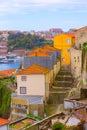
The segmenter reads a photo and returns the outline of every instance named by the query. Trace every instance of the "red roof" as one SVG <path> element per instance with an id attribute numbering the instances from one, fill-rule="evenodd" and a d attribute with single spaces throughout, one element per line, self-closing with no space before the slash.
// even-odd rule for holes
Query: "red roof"
<path id="1" fill-rule="evenodd" d="M 36 56 L 43 57 L 49 57 L 51 55 L 43 52 L 33 52 L 27 55 L 30 57 L 34 57 Z"/>
<path id="2" fill-rule="evenodd" d="M 10 121 L 6 119 L 0 118 L 0 126 L 5 125 L 9 123 L 10 123 Z"/>
<path id="3" fill-rule="evenodd" d="M 7 45 L 7 42 L 0 42 L 0 45 Z"/>
<path id="4" fill-rule="evenodd" d="M 73 33 L 66 33 L 67 35 L 71 37 L 75 37 L 75 34 Z"/>
<path id="5" fill-rule="evenodd" d="M 31 66 L 22 70 L 17 73 L 17 75 L 24 75 L 37 74 L 45 74 L 49 72 L 50 70 L 50 69 L 40 66 L 36 64 L 32 64 Z"/>
<path id="6" fill-rule="evenodd" d="M 15 69 L 12 69 L 8 70 L 0 70 L 0 77 L 8 77 L 12 76 L 12 74 L 17 70 Z"/>
<path id="7" fill-rule="evenodd" d="M 2 56 L 6 56 L 7 54 L 7 52 L 0 52 L 1 57 Z"/>
<path id="8" fill-rule="evenodd" d="M 4 48 L 0 48 L 0 50 L 8 50 L 8 48 L 6 47 L 2 47 Z"/>

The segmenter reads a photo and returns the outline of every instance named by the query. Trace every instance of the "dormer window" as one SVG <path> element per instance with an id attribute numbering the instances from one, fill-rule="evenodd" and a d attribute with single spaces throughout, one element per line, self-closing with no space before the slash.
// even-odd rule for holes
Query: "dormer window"
<path id="1" fill-rule="evenodd" d="M 27 79 L 27 77 L 25 76 L 21 76 L 21 80 L 24 81 L 28 80 Z"/>

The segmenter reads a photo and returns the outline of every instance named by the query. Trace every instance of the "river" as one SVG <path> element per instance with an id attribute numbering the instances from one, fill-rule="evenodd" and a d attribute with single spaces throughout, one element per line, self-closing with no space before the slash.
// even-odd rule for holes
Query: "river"
<path id="1" fill-rule="evenodd" d="M 4 63 L 6 64 L 0 63 L 0 70 L 6 70 L 10 69 L 17 68 L 20 66 L 20 62 L 17 62 L 13 63 Z"/>

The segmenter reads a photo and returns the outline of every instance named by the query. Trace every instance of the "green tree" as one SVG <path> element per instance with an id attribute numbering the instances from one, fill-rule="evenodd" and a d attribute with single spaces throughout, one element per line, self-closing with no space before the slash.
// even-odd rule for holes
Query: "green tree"
<path id="1" fill-rule="evenodd" d="M 82 49 L 83 55 L 83 61 L 82 74 L 83 80 L 83 84 L 86 85 L 86 79 L 87 67 L 87 42 L 83 43 Z"/>
<path id="2" fill-rule="evenodd" d="M 11 99 L 11 92 L 10 91 L 2 81 L 0 81 L 0 117 L 8 117 L 8 112 L 10 107 Z"/>
<path id="3" fill-rule="evenodd" d="M 52 45 L 53 45 L 53 41 L 45 40 L 45 39 L 40 37 L 40 36 L 33 35 L 33 36 L 30 34 L 26 35 L 22 34 L 17 33 L 19 34 L 13 34 L 15 35 L 11 34 L 9 35 L 8 42 L 8 51 L 11 51 L 15 49 L 33 49 L 34 48 L 43 46 L 47 44 Z"/>
<path id="4" fill-rule="evenodd" d="M 53 124 L 52 129 L 55 130 L 64 130 L 65 126 L 60 122 L 57 122 Z"/>

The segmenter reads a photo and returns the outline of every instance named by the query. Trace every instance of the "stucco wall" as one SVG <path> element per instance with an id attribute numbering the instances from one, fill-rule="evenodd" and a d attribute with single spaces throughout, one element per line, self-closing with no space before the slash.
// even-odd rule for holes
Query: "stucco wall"
<path id="1" fill-rule="evenodd" d="M 59 72 L 60 68 L 60 63 L 61 65 L 60 61 L 57 61 L 57 74 Z"/>
<path id="2" fill-rule="evenodd" d="M 4 126 L 0 126 L 0 130 L 8 130 L 8 125 L 2 125 Z"/>
<path id="3" fill-rule="evenodd" d="M 57 64 L 54 65 L 54 71 L 53 69 L 54 73 L 54 79 L 55 79 L 57 72 Z"/>
<path id="4" fill-rule="evenodd" d="M 66 64 L 70 64 L 70 52 L 69 54 L 68 49 L 70 49 L 73 44 L 75 38 L 73 38 L 65 34 L 61 34 L 59 35 L 54 37 L 54 47 L 58 49 L 61 49 L 62 50 L 61 57 L 62 61 L 61 62 L 62 65 Z M 67 40 L 71 40 L 70 41 L 68 44 Z"/>
<path id="5" fill-rule="evenodd" d="M 18 85 L 17 90 L 17 94 L 20 95 L 21 95 L 20 92 L 20 87 L 26 87 L 26 95 L 43 95 L 44 97 L 45 93 L 45 75 L 44 74 L 42 75 L 27 75 L 27 80 L 26 81 L 22 81 L 21 79 L 21 75 L 18 75 L 17 78 L 17 87 Z"/>

